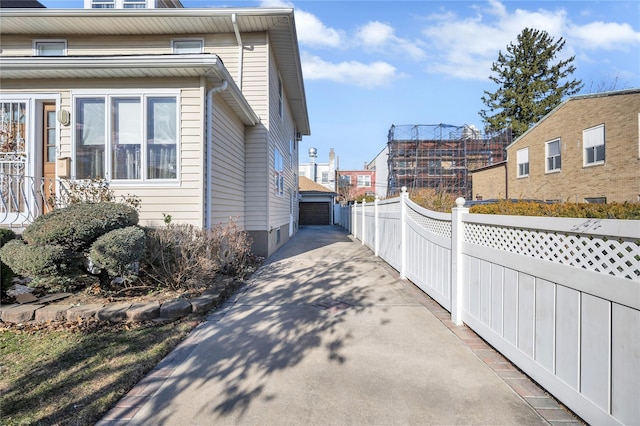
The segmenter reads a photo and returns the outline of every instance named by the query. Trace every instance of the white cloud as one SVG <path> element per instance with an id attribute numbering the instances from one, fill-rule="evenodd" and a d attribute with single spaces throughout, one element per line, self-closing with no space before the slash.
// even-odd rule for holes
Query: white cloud
<path id="1" fill-rule="evenodd" d="M 355 38 L 359 44 L 369 51 L 380 52 L 387 52 L 392 55 L 401 54 L 405 54 L 414 60 L 418 60 L 425 57 L 425 52 L 417 44 L 405 39 L 398 37 L 394 34 L 394 28 L 387 24 L 377 21 L 372 21 L 361 27 L 356 31 Z"/>
<path id="2" fill-rule="evenodd" d="M 629 47 L 640 47 L 640 32 L 635 32 L 629 24 L 594 22 L 581 26 L 572 25 L 568 32 L 570 38 L 578 43 L 585 49 L 596 49 L 615 50 L 619 49 L 623 50 Z"/>
<path id="3" fill-rule="evenodd" d="M 389 86 L 393 81 L 404 76 L 394 67 L 386 62 L 378 61 L 367 64 L 356 61 L 346 61 L 338 63 L 333 63 L 325 61 L 319 57 L 303 52 L 302 57 L 302 67 L 305 80 L 328 80 L 340 83 L 348 84 L 370 89 Z"/>
<path id="4" fill-rule="evenodd" d="M 317 47 L 339 47 L 343 46 L 343 37 L 341 32 L 335 29 L 325 26 L 317 17 L 310 13 L 296 9 L 295 16 L 298 39 L 301 44 Z"/>
<path id="5" fill-rule="evenodd" d="M 326 26 L 314 15 L 297 8 L 294 9 L 297 33 L 299 43 L 305 45 L 312 47 L 330 47 L 334 48 L 343 46 L 343 32 Z M 294 8 L 294 4 L 290 2 L 281 0 L 263 0 L 260 4 L 261 7 L 281 7 Z"/>
<path id="6" fill-rule="evenodd" d="M 505 51 L 508 44 L 516 41 L 517 35 L 526 27 L 545 31 L 557 41 L 561 36 L 566 41 L 565 46 L 560 55 L 562 60 L 574 55 L 584 57 L 583 51 L 588 50 L 603 49 L 607 50 L 635 48 L 640 47 L 640 33 L 634 31 L 630 24 L 596 22 L 580 25 L 573 23 L 564 9 L 549 10 L 541 8 L 534 10 L 517 9 L 509 12 L 505 6 L 506 2 L 491 0 L 483 7 L 474 7 L 476 14 L 471 17 L 462 18 L 451 12 L 442 12 L 427 17 L 433 23 L 422 31 L 430 50 L 431 56 L 427 70 L 430 72 L 447 74 L 455 78 L 484 80 L 489 76 L 491 63 L 496 60 L 499 51 Z"/>

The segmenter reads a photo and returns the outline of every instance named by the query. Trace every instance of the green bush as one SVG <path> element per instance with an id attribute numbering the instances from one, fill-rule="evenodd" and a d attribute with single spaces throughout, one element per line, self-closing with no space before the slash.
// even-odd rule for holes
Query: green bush
<path id="1" fill-rule="evenodd" d="M 144 254 L 145 250 L 145 242 L 146 236 L 144 231 L 140 228 L 136 226 L 131 226 L 125 228 L 114 230 L 99 237 L 91 246 L 89 257 L 94 264 L 107 272 L 112 277 L 122 277 L 126 279 L 136 274 L 132 269 L 132 265 L 139 261 Z"/>
<path id="2" fill-rule="evenodd" d="M 505 200 L 501 200 L 495 203 L 476 205 L 470 208 L 470 213 L 485 214 L 558 217 L 585 218 L 616 219 L 636 220 L 640 219 L 640 203 L 620 203 L 600 204 L 578 203 L 553 203 L 549 204 L 536 202 L 526 201 L 513 202 Z"/>
<path id="3" fill-rule="evenodd" d="M 8 288 L 12 285 L 13 271 L 4 263 L 0 261 L 0 293 L 3 297 Z M 0 248 L 10 241 L 16 238 L 16 234 L 12 230 L 4 228 L 0 228 Z"/>
<path id="4" fill-rule="evenodd" d="M 67 207 L 55 210 L 39 217 L 23 231 L 23 238 L 29 245 L 57 245 L 78 252 L 86 250 L 98 237 L 116 229 L 138 224 L 138 214 L 135 208 L 121 203 L 107 202 L 99 203 L 83 203 L 73 204 Z"/>
<path id="5" fill-rule="evenodd" d="M 8 266 L 17 274 L 27 277 L 58 277 L 64 274 L 68 268 L 68 255 L 63 247 L 51 245 L 45 246 L 37 246 L 25 244 L 23 241 L 15 239 L 10 241 L 0 249 L 0 260 Z"/>

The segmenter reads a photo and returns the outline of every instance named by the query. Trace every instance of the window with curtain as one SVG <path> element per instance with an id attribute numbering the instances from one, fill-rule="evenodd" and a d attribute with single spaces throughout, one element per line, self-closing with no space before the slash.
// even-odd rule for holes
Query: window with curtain
<path id="1" fill-rule="evenodd" d="M 547 172 L 558 171 L 561 169 L 561 146 L 560 139 L 557 139 L 546 143 L 546 154 L 547 163 L 546 161 Z"/>
<path id="2" fill-rule="evenodd" d="M 75 161 L 75 177 L 79 179 L 100 178 L 108 180 L 135 181 L 150 181 L 162 179 L 176 179 L 178 175 L 177 164 L 177 96 L 155 96 L 149 95 L 127 96 L 104 95 L 106 96 L 76 97 L 75 106 L 76 110 Z"/>
<path id="3" fill-rule="evenodd" d="M 517 177 L 525 177 L 529 175 L 529 149 L 525 148 L 517 151 Z"/>
<path id="4" fill-rule="evenodd" d="M 600 125 L 584 130 L 583 133 L 584 159 L 584 166 L 604 163 L 605 159 L 605 130 L 604 125 Z"/>

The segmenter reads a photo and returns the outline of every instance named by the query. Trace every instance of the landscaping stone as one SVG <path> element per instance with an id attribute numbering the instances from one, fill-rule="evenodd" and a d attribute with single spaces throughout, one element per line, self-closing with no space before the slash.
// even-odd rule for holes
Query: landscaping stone
<path id="1" fill-rule="evenodd" d="M 123 321 L 127 319 L 127 310 L 131 307 L 131 303 L 119 303 L 117 304 L 110 304 L 105 306 L 104 308 L 97 312 L 96 316 L 100 321 L 118 322 Z"/>
<path id="2" fill-rule="evenodd" d="M 33 320 L 34 315 L 34 311 L 44 306 L 42 305 L 16 305 L 8 309 L 2 311 L 2 321 L 6 323 L 21 323 Z"/>
<path id="3" fill-rule="evenodd" d="M 218 298 L 213 296 L 202 296 L 194 298 L 188 300 L 191 304 L 193 314 L 194 313 L 204 313 L 208 311 L 216 305 Z"/>
<path id="4" fill-rule="evenodd" d="M 100 304 L 87 304 L 89 305 L 75 306 L 66 311 L 66 319 L 69 321 L 76 321 L 80 319 L 88 319 L 94 317 L 98 311 L 102 309 L 104 305 Z"/>
<path id="5" fill-rule="evenodd" d="M 160 308 L 160 318 L 178 318 L 187 315 L 191 313 L 192 307 L 188 300 L 183 299 L 175 300 L 163 303 Z"/>
<path id="6" fill-rule="evenodd" d="M 134 322 L 138 322 L 150 320 L 154 319 L 159 317 L 160 313 L 160 302 L 150 302 L 152 303 L 140 304 L 135 304 L 130 307 L 127 311 L 126 315 L 128 320 Z"/>
<path id="7" fill-rule="evenodd" d="M 68 304 L 66 305 L 48 305 L 41 308 L 35 311 L 35 320 L 39 322 L 56 321 L 62 321 L 66 319 L 66 312 L 74 306 Z"/>
<path id="8" fill-rule="evenodd" d="M 0 320 L 2 320 L 4 322 L 3 318 L 4 312 L 17 306 L 21 306 L 18 304 L 10 304 L 6 305 L 0 305 Z"/>

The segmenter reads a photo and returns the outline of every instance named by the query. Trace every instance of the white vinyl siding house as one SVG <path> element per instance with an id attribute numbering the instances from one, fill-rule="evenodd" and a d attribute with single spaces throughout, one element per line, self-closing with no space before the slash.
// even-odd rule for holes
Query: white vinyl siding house
<path id="1" fill-rule="evenodd" d="M 53 102 L 57 111 L 65 110 L 70 116 L 70 124 L 57 123 L 56 155 L 58 159 L 69 158 L 70 179 L 81 179 L 85 175 L 102 174 L 117 195 L 134 195 L 141 199 L 140 223 L 144 225 L 162 226 L 164 214 L 171 214 L 172 222 L 208 227 L 232 220 L 251 235 L 255 254 L 269 256 L 297 230 L 297 163 L 296 134 L 309 135 L 309 125 L 292 9 L 224 9 L 165 9 L 161 17 L 152 10 L 132 9 L 116 11 L 100 10 L 100 20 L 93 10 L 40 10 L 36 12 L 6 9 L 0 17 L 0 99 L 22 99 L 30 105 L 34 118 L 41 104 Z M 105 104 L 99 120 L 94 113 L 92 125 L 104 128 L 104 137 L 93 139 L 75 128 L 85 123 L 81 119 L 83 100 L 99 99 Z M 44 58 L 36 64 L 33 59 L 34 40 L 66 40 L 66 56 Z M 154 126 L 153 111 L 167 113 L 175 110 L 175 118 L 164 120 L 175 133 L 175 145 L 164 129 L 161 137 L 160 123 Z M 282 155 L 282 184 L 277 197 L 273 190 L 274 154 L 276 148 Z M 26 155 L 30 160 L 23 172 L 34 179 L 42 179 L 38 156 Z M 38 138 L 34 135 L 27 149 L 39 152 Z M 54 34 L 33 34 L 32 28 L 46 28 Z M 83 168 L 82 159 L 91 156 L 92 166 Z M 103 144 L 105 151 L 93 157 L 98 143 Z M 37 120 L 32 118 L 32 135 L 38 134 Z M 234 33 L 232 22 L 237 24 L 238 34 Z M 282 116 L 277 112 L 280 99 Z M 202 40 L 201 54 L 197 52 Z"/>

